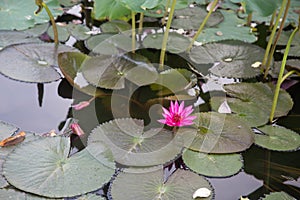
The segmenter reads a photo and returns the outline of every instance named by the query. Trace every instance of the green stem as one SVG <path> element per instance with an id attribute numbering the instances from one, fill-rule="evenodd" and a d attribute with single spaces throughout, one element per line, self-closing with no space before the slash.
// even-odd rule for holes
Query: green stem
<path id="1" fill-rule="evenodd" d="M 282 79 L 280 83 L 280 86 L 284 81 L 286 79 L 291 75 L 297 72 L 295 70 L 291 70 L 293 71 L 290 71 L 282 77 Z"/>
<path id="2" fill-rule="evenodd" d="M 286 47 L 283 58 L 282 63 L 278 77 L 278 78 L 274 94 L 273 102 L 271 111 L 270 116 L 270 122 L 272 123 L 274 116 L 276 108 L 279 95 L 280 89 L 280 87 L 283 81 L 283 76 L 285 68 L 286 62 L 288 55 L 290 49 L 291 43 L 297 31 L 299 30 L 298 27 L 297 27 L 291 34 Z"/>
<path id="3" fill-rule="evenodd" d="M 277 32 L 277 34 L 272 46 L 269 57 L 268 58 L 265 68 L 264 79 L 266 79 L 270 68 L 272 59 L 275 52 L 276 46 L 282 31 L 284 27 L 284 23 L 288 14 L 288 10 L 290 5 L 290 0 L 288 0 L 287 5 L 286 4 L 284 15 L 281 22 L 280 26 Z"/>
<path id="4" fill-rule="evenodd" d="M 219 0 L 214 0 L 214 1 L 208 13 L 203 21 L 194 37 L 193 37 L 191 42 L 188 48 L 187 47 L 187 51 L 188 53 L 191 49 L 194 43 L 204 28 L 204 27 L 208 20 L 210 16 L 217 4 Z"/>
<path id="5" fill-rule="evenodd" d="M 138 30 L 138 34 L 141 35 L 142 34 L 143 26 L 144 17 L 144 13 L 140 13 L 139 26 Z"/>
<path id="6" fill-rule="evenodd" d="M 278 14 L 278 16 L 276 20 L 270 36 L 266 49 L 264 57 L 262 63 L 262 69 L 264 69 L 266 65 L 269 55 L 272 43 L 273 43 L 273 40 L 277 29 L 278 23 L 279 25 L 280 18 L 282 14 L 284 9 L 284 5 L 286 5 L 287 0 L 283 0 L 281 6 L 280 10 Z"/>
<path id="7" fill-rule="evenodd" d="M 43 2 L 42 1 L 42 5 L 45 9 L 49 17 L 53 28 L 54 38 L 55 45 L 58 45 L 59 44 L 58 35 L 57 27 L 53 16 L 50 10 L 47 5 Z"/>
<path id="8" fill-rule="evenodd" d="M 135 45 L 136 40 L 136 36 L 135 23 L 136 23 L 135 18 L 135 12 L 132 11 L 131 13 L 132 27 L 132 53 L 135 53 L 136 43 Z"/>
<path id="9" fill-rule="evenodd" d="M 170 2 L 170 0 L 167 0 L 164 14 L 162 20 L 162 25 L 165 25 L 166 22 L 165 21 L 166 15 L 167 17 Z"/>
<path id="10" fill-rule="evenodd" d="M 247 19 L 247 26 L 250 26 L 251 25 L 252 17 L 253 13 L 249 13 Z"/>
<path id="11" fill-rule="evenodd" d="M 159 70 L 163 70 L 164 68 L 164 62 L 166 49 L 168 38 L 170 28 L 174 12 L 176 3 L 176 0 L 173 0 L 172 3 L 171 9 L 169 14 L 167 23 L 165 33 L 164 31 L 164 35 L 162 45 L 161 51 L 160 58 Z"/>
<path id="12" fill-rule="evenodd" d="M 272 30 L 274 23 L 275 18 L 277 13 L 277 11 L 276 9 L 273 13 L 270 21 L 269 30 Z"/>

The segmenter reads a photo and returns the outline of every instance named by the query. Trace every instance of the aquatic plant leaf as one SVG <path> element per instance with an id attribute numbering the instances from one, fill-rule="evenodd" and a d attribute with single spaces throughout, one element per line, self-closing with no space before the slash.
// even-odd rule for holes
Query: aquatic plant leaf
<path id="1" fill-rule="evenodd" d="M 189 7 L 183 9 L 175 10 L 174 15 L 171 26 L 173 28 L 189 30 L 198 30 L 203 20 L 207 14 L 208 13 L 205 7 Z M 221 12 L 217 11 L 212 13 L 208 20 L 206 24 L 206 27 L 211 27 L 216 25 L 222 22 L 224 18 Z"/>
<path id="2" fill-rule="evenodd" d="M 232 84 L 224 85 L 224 88 L 229 96 L 240 99 L 244 102 L 252 102 L 256 104 L 260 109 L 269 114 L 271 111 L 275 86 L 261 83 L 235 83 L 237 84 Z M 293 101 L 291 97 L 286 91 L 281 89 L 279 93 L 279 96 L 277 105 L 275 113 L 275 117 L 278 117 L 287 115 L 290 110 L 292 109 L 293 105 Z"/>
<path id="3" fill-rule="evenodd" d="M 183 160 L 187 167 L 188 167 L 195 172 L 199 174 L 211 177 L 224 177 L 231 176 L 239 172 L 243 166 L 242 157 L 240 154 L 208 154 L 194 151 L 186 149 L 183 154 L 182 156 Z"/>
<path id="4" fill-rule="evenodd" d="M 251 66 L 255 63 L 259 62 L 263 59 L 265 50 L 255 45 L 239 41 L 222 41 L 224 42 L 217 43 L 207 44 L 203 46 L 194 47 L 191 51 L 189 55 L 192 61 L 201 64 L 213 63 L 215 65 L 208 70 L 212 73 L 217 76 L 223 77 L 248 78 L 258 76 L 261 72 L 260 68 L 255 68 Z"/>
<path id="5" fill-rule="evenodd" d="M 65 7 L 70 7 L 78 4 L 82 1 L 80 0 L 58 0 L 60 4 L 64 6 Z"/>
<path id="6" fill-rule="evenodd" d="M 207 153 L 230 153 L 239 152 L 244 150 L 250 147 L 254 141 L 254 135 L 250 127 L 240 120 L 232 116 L 226 114 L 222 114 L 214 112 L 202 113 L 203 112 L 195 114 L 199 117 L 193 121 L 199 122 L 194 125 L 196 129 L 179 129 L 177 134 L 182 135 L 183 138 L 193 138 L 193 141 L 189 146 L 185 146 L 192 150 Z"/>
<path id="7" fill-rule="evenodd" d="M 116 119 L 100 125 L 91 132 L 88 141 L 88 146 L 92 144 L 96 145 L 98 141 L 102 142 L 112 150 L 115 161 L 124 165 L 133 166 L 152 166 L 166 163 L 176 158 L 177 155 L 180 154 L 185 142 L 180 136 L 174 137 L 171 131 L 159 128 L 144 131 L 143 121 L 134 119 L 127 118 L 125 119 Z"/>
<path id="8" fill-rule="evenodd" d="M 269 113 L 266 112 L 262 109 L 260 107 L 257 103 L 244 101 L 235 98 L 214 96 L 210 98 L 210 103 L 213 111 L 218 111 L 218 110 L 223 102 L 226 102 L 230 108 L 233 115 L 243 121 L 249 126 L 251 127 L 255 127 L 265 125 L 268 121 L 269 117 Z"/>
<path id="9" fill-rule="evenodd" d="M 70 139 L 62 137 L 46 137 L 35 141 L 26 143 L 17 147 L 12 153 L 8 155 L 3 165 L 4 175 L 8 182 L 17 188 L 24 191 L 43 196 L 56 198 L 63 197 L 69 197 L 86 193 L 100 188 L 103 184 L 109 180 L 114 171 L 114 169 L 109 168 L 94 158 L 87 150 L 83 150 L 69 157 L 70 145 Z M 31 157 L 27 158 L 29 154 Z"/>
<path id="10" fill-rule="evenodd" d="M 137 1 L 127 0 L 121 0 L 121 1 L 125 6 L 126 7 L 132 11 L 133 11 L 137 13 L 141 13 L 145 11 L 145 10 L 152 9 L 156 7 L 160 4 L 162 0 L 141 0 Z"/>
<path id="11" fill-rule="evenodd" d="M 61 42 L 65 42 L 69 39 L 70 35 L 70 32 L 68 30 L 66 25 L 60 25 L 56 24 L 58 35 L 58 40 Z M 54 35 L 53 28 L 51 25 L 47 31 L 48 36 L 49 35 L 52 40 L 54 40 Z"/>
<path id="12" fill-rule="evenodd" d="M 105 200 L 105 198 L 95 194 L 90 193 L 90 194 L 83 195 L 77 198 L 77 200 Z"/>
<path id="13" fill-rule="evenodd" d="M 197 39 L 197 41 L 203 44 L 220 41 L 227 40 L 238 40 L 250 43 L 254 42 L 258 39 L 257 38 L 251 31 L 250 27 L 243 25 L 247 22 L 243 19 L 238 18 L 236 14 L 233 10 L 219 11 L 223 14 L 224 18 L 224 21 L 220 23 L 217 27 L 212 27 L 204 29 Z"/>
<path id="14" fill-rule="evenodd" d="M 27 193 L 14 189 L 0 189 L 0 194 L 1 198 L 7 200 L 11 199 L 16 200 L 48 200 L 49 198 L 39 196 Z M 55 199 L 58 200 L 63 200 L 61 199 Z"/>
<path id="15" fill-rule="evenodd" d="M 60 74 L 55 70 L 54 66 L 57 66 L 57 54 L 61 52 L 70 51 L 76 51 L 75 49 L 63 45 L 59 45 L 56 49 L 54 44 L 48 43 L 28 43 L 30 44 L 25 44 L 10 46 L 0 51 L 0 73 L 12 79 L 26 82 L 41 83 L 51 82 L 60 79 Z"/>
<path id="16" fill-rule="evenodd" d="M 46 23 L 38 24 L 37 23 L 34 27 L 24 30 L 23 32 L 32 37 L 37 37 L 44 33 L 48 30 L 49 26 L 49 22 Z"/>
<path id="17" fill-rule="evenodd" d="M 100 30 L 101 28 L 102 33 L 118 33 L 129 30 L 131 29 L 131 25 L 127 22 L 120 20 L 114 20 L 112 21 L 111 21 L 104 23 L 100 25 Z"/>
<path id="18" fill-rule="evenodd" d="M 169 33 L 169 34 L 166 51 L 176 54 L 184 52 L 188 47 L 190 43 L 190 39 L 189 38 L 177 33 L 173 32 Z M 156 34 L 151 34 L 147 35 L 143 41 L 143 44 L 145 48 L 161 49 L 162 45 L 163 37 L 164 34 L 162 33 L 158 33 Z"/>
<path id="19" fill-rule="evenodd" d="M 293 197 L 286 193 L 282 191 L 280 192 L 272 192 L 269 194 L 265 195 L 265 197 L 261 199 L 264 200 L 284 200 L 282 199 L 287 200 L 295 200 L 297 199 Z"/>
<path id="20" fill-rule="evenodd" d="M 283 127 L 266 125 L 267 126 L 260 127 L 259 129 L 264 134 L 255 134 L 255 144 L 268 149 L 278 151 L 289 151 L 296 150 L 300 148 L 300 135 L 297 133 L 289 129 Z"/>
<path id="21" fill-rule="evenodd" d="M 128 200 L 137 199 L 150 200 L 157 199 L 166 200 L 170 199 L 179 200 L 191 200 L 194 198 L 192 196 L 195 191 L 200 188 L 206 188 L 212 191 L 213 189 L 208 181 L 202 177 L 190 171 L 178 169 L 169 177 L 167 181 L 164 181 L 164 174 L 162 169 L 160 170 L 154 171 L 147 173 L 127 173 L 121 172 L 115 179 L 112 183 L 110 190 L 110 194 L 114 200 Z M 206 198 L 200 198 L 204 200 L 208 200 L 213 198 L 213 194 Z"/>
<path id="22" fill-rule="evenodd" d="M 127 19 L 130 14 L 131 14 L 130 10 L 126 8 L 124 4 L 119 0 L 95 0 L 94 3 L 94 8 L 92 14 L 95 19 L 99 20 L 110 19 L 108 20 L 123 19 Z"/>
<path id="23" fill-rule="evenodd" d="M 21 30 L 26 29 L 35 25 L 35 24 L 49 22 L 49 17 L 44 9 L 36 16 L 34 15 L 34 11 L 37 10 L 36 4 L 30 0 L 21 0 L 23 1 L 15 0 L 11 0 L 9 1 L 0 1 L 0 16 L 1 20 L 0 22 L 0 26 L 2 30 L 14 30 L 12 29 Z M 47 4 L 53 15 L 55 17 L 63 13 L 63 11 L 60 6 L 58 0 L 43 0 Z"/>
<path id="24" fill-rule="evenodd" d="M 68 24 L 67 27 L 67 29 L 74 38 L 78 40 L 85 40 L 89 38 L 91 34 L 89 34 L 89 30 L 90 31 L 88 27 L 81 24 Z"/>
<path id="25" fill-rule="evenodd" d="M 82 63 L 82 71 L 83 75 L 89 83 L 95 86 L 104 88 L 109 89 L 121 89 L 125 87 L 125 80 L 128 80 L 140 86 L 150 84 L 154 82 L 157 78 L 157 73 L 155 67 L 144 57 L 140 55 L 136 54 L 127 54 L 116 57 L 109 56 L 103 55 L 98 56 L 87 59 Z M 147 77 L 144 76 L 147 75 Z"/>
<path id="26" fill-rule="evenodd" d="M 245 3 L 245 10 L 247 14 L 251 14 L 254 10 L 256 13 L 254 14 L 258 14 L 262 16 L 268 16 L 272 14 L 279 6 L 280 8 L 281 1 L 277 0 L 263 0 L 265 1 L 257 0 L 243 0 L 243 3 Z"/>
<path id="27" fill-rule="evenodd" d="M 6 47 L 11 45 L 25 43 L 29 43 L 41 41 L 37 38 L 31 37 L 27 34 L 23 32 L 16 31 L 0 30 L 0 50 L 1 50 Z"/>

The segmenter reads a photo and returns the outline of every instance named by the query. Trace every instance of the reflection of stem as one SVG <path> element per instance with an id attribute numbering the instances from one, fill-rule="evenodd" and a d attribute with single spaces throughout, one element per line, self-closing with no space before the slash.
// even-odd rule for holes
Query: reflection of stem
<path id="1" fill-rule="evenodd" d="M 247 19 L 247 26 L 250 26 L 251 24 L 252 19 L 252 15 L 253 13 L 252 12 L 248 14 Z"/>
<path id="2" fill-rule="evenodd" d="M 272 43 L 273 43 L 273 40 L 277 29 L 278 23 L 279 25 L 280 18 L 282 14 L 284 9 L 284 5 L 286 4 L 287 0 L 283 0 L 276 20 L 272 31 L 267 45 L 264 57 L 262 63 L 262 69 L 265 68 L 267 61 L 268 58 L 272 56 L 269 56 L 270 51 Z M 266 69 L 265 71 L 267 71 Z"/>
<path id="3" fill-rule="evenodd" d="M 275 52 L 277 41 L 278 43 L 279 38 L 284 27 L 284 23 L 286 18 L 288 14 L 288 10 L 290 5 L 290 0 L 288 0 L 284 14 L 284 15 L 281 22 L 279 29 L 277 32 L 277 34 L 272 46 L 269 57 L 268 58 L 267 63 L 265 67 L 264 79 L 266 79 L 267 76 L 269 71 L 272 59 Z"/>
<path id="4" fill-rule="evenodd" d="M 204 27 L 208 20 L 211 14 L 215 8 L 219 0 L 214 0 L 214 2 L 212 4 L 208 13 L 204 19 L 197 32 L 193 38 L 188 48 L 187 47 L 187 51 L 188 53 L 191 49 L 194 43 L 204 28 Z"/>
<path id="5" fill-rule="evenodd" d="M 142 33 L 143 27 L 144 13 L 140 13 L 139 26 L 138 30 L 138 34 L 141 35 Z"/>
<path id="6" fill-rule="evenodd" d="M 164 68 L 164 62 L 166 49 L 168 37 L 171 24 L 175 8 L 176 2 L 176 0 L 173 0 L 172 3 L 171 10 L 169 14 L 167 23 L 165 33 L 164 31 L 164 35 L 162 45 L 160 57 L 160 61 L 159 70 L 163 70 Z"/>
<path id="7" fill-rule="evenodd" d="M 132 53 L 135 53 L 136 43 L 135 45 L 136 38 L 135 23 L 136 23 L 135 18 L 135 12 L 132 11 L 131 13 L 132 21 Z"/>
<path id="8" fill-rule="evenodd" d="M 274 94 L 273 102 L 271 111 L 270 116 L 270 122 L 274 121 L 273 120 L 276 108 L 279 95 L 280 89 L 281 84 L 284 77 L 283 76 L 285 68 L 286 62 L 288 55 L 291 44 L 292 41 L 297 31 L 299 30 L 298 27 L 297 27 L 291 34 L 286 47 L 283 58 L 282 63 L 278 77 L 278 78 Z"/>

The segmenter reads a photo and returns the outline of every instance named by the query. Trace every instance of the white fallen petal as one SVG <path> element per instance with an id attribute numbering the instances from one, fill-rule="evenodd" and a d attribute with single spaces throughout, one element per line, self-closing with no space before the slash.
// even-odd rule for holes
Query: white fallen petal
<path id="1" fill-rule="evenodd" d="M 211 194 L 211 190 L 210 190 L 207 188 L 200 188 L 198 189 L 194 192 L 193 197 L 195 200 L 197 197 L 204 198 L 209 197 Z"/>
<path id="2" fill-rule="evenodd" d="M 221 113 L 231 113 L 231 110 L 226 100 L 220 105 L 219 109 L 218 107 L 218 112 Z"/>

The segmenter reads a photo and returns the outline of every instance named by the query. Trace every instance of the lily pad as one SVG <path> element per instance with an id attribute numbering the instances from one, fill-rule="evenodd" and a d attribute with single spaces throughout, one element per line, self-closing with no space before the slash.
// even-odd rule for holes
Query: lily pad
<path id="1" fill-rule="evenodd" d="M 100 28 L 103 33 L 119 33 L 125 31 L 127 31 L 131 29 L 131 25 L 128 23 L 124 21 L 120 20 L 115 20 L 111 21 L 104 23 L 100 25 Z"/>
<path id="2" fill-rule="evenodd" d="M 123 3 L 119 0 L 95 0 L 94 3 L 94 8 L 92 13 L 94 18 L 98 20 L 102 20 L 107 19 L 111 20 L 120 19 L 128 19 L 128 17 L 131 13 L 129 9 L 127 9 Z"/>
<path id="3" fill-rule="evenodd" d="M 157 165 L 169 162 L 177 157 L 180 153 L 184 145 L 184 140 L 179 136 L 175 138 L 171 131 L 159 128 L 144 131 L 143 121 L 134 119 L 127 118 L 125 119 L 116 119 L 103 124 L 94 129 L 90 135 L 88 141 L 88 146 L 92 144 L 95 145 L 99 142 L 102 142 L 110 148 L 113 154 L 115 161 L 124 165 L 133 166 L 150 166 Z"/>
<path id="4" fill-rule="evenodd" d="M 124 173 L 122 172 L 116 177 L 111 186 L 111 195 L 114 200 L 130 200 L 135 199 L 152 200 L 157 199 L 166 200 L 170 199 L 175 200 L 192 200 L 193 193 L 200 188 L 206 188 L 212 191 L 213 189 L 208 181 L 202 177 L 192 172 L 179 169 L 172 174 L 168 179 L 169 180 L 164 181 L 164 174 L 162 169 L 156 171 L 142 174 L 128 173 Z M 204 198 L 200 199 L 207 200 L 212 199 L 214 195 L 209 195 L 211 196 Z"/>
<path id="5" fill-rule="evenodd" d="M 90 36 L 89 31 L 90 31 L 88 27 L 80 24 L 69 24 L 67 27 L 67 29 L 74 38 L 78 40 L 85 40 L 89 38 Z"/>
<path id="6" fill-rule="evenodd" d="M 255 144 L 259 145 L 260 146 L 271 150 L 282 151 L 289 151 L 296 150 L 300 148 L 300 135 L 297 133 L 291 130 L 278 126 L 272 126 L 268 125 L 260 128 L 258 129 L 263 132 L 261 133 L 263 134 L 255 134 Z"/>
<path id="7" fill-rule="evenodd" d="M 14 31 L 10 31 L 0 30 L 0 50 L 1 50 L 6 47 L 12 45 L 16 44 L 29 43 L 41 41 L 37 38 L 31 37 L 27 34 L 23 32 Z"/>
<path id="8" fill-rule="evenodd" d="M 35 37 L 37 37 L 44 33 L 48 30 L 49 26 L 49 22 L 46 23 L 38 24 L 33 27 L 29 29 L 24 30 L 23 32 L 30 36 Z"/>
<path id="9" fill-rule="evenodd" d="M 293 197 L 282 191 L 283 192 L 271 192 L 271 193 L 267 195 L 263 198 L 260 200 L 295 200 L 297 199 Z"/>
<path id="10" fill-rule="evenodd" d="M 10 154 L 8 156 L 3 166 L 4 175 L 8 182 L 17 188 L 24 191 L 43 196 L 56 198 L 63 197 L 69 197 L 86 193 L 100 188 L 103 184 L 109 180 L 114 171 L 114 169 L 109 168 L 101 164 L 98 160 L 94 159 L 88 151 L 83 150 L 70 157 L 69 158 L 70 144 L 70 139 L 62 137 L 46 137 L 19 146 Z M 28 157 L 29 154 L 32 157 Z"/>
<path id="11" fill-rule="evenodd" d="M 224 42 L 208 44 L 201 46 L 195 47 L 191 50 L 190 55 L 191 60 L 199 64 L 213 63 L 215 65 L 208 70 L 213 74 L 222 77 L 245 78 L 249 78 L 257 76 L 262 73 L 261 72 L 260 68 L 256 68 L 252 67 L 253 64 L 263 59 L 265 50 L 255 45 L 239 41 L 222 41 Z"/>
<path id="12" fill-rule="evenodd" d="M 270 86 L 266 84 L 260 83 L 238 83 L 234 84 L 229 84 L 224 86 L 224 88 L 229 96 L 240 99 L 244 102 L 252 102 L 256 104 L 260 109 L 269 114 L 271 111 L 275 86 Z M 275 117 L 278 117 L 287 115 L 290 110 L 292 109 L 293 105 L 293 101 L 290 95 L 284 90 L 280 90 L 278 101 L 275 113 Z"/>
<path id="13" fill-rule="evenodd" d="M 207 14 L 207 10 L 203 7 L 190 7 L 182 9 L 176 10 L 175 9 L 174 16 L 171 26 L 174 28 L 181 29 L 189 30 L 193 29 L 194 30 L 198 30 L 203 20 Z M 211 27 L 216 25 L 222 22 L 224 18 L 221 12 L 217 11 L 212 13 L 208 20 L 206 24 L 206 27 Z"/>
<path id="14" fill-rule="evenodd" d="M 11 0 L 9 1 L 0 1 L 0 19 L 1 17 L 0 25 L 1 29 L 6 30 L 14 30 L 12 29 L 21 30 L 26 29 L 35 25 L 35 24 L 47 22 L 49 21 L 49 17 L 47 13 L 44 9 L 35 17 L 34 13 L 38 8 L 35 3 L 31 0 L 21 0 L 23 1 L 15 0 Z M 55 17 L 63 13 L 63 11 L 60 6 L 58 0 L 43 0 L 47 4 L 53 15 Z"/>
<path id="15" fill-rule="evenodd" d="M 250 147 L 254 141 L 254 135 L 250 127 L 240 120 L 232 116 L 215 112 L 203 113 L 202 112 L 197 114 L 199 118 L 194 121 L 198 120 L 198 124 L 194 125 L 196 129 L 179 129 L 178 134 L 185 138 L 191 137 L 190 138 L 194 137 L 193 141 L 190 145 L 186 147 L 192 150 L 207 153 L 231 153 L 243 151 Z"/>
<path id="16" fill-rule="evenodd" d="M 223 14 L 225 20 L 216 27 L 213 27 L 204 29 L 197 39 L 197 41 L 203 44 L 220 41 L 229 40 L 238 40 L 250 43 L 257 41 L 257 37 L 251 32 L 251 28 L 243 25 L 247 23 L 246 22 L 245 20 L 237 17 L 236 13 L 232 10 L 221 10 L 223 11 L 219 11 Z"/>
<path id="17" fill-rule="evenodd" d="M 134 83 L 139 86 L 150 84 L 154 82 L 157 78 L 157 73 L 155 67 L 149 62 L 147 62 L 146 58 L 137 54 L 128 54 L 115 57 L 103 55 L 98 56 L 87 59 L 82 63 L 82 71 L 83 75 L 87 81 L 91 84 L 95 86 L 104 88 L 109 89 L 121 89 L 125 87 L 125 81 L 126 79 Z"/>
<path id="18" fill-rule="evenodd" d="M 69 39 L 70 35 L 70 33 L 67 28 L 67 25 L 60 25 L 56 24 L 58 35 L 58 40 L 61 42 L 65 42 Z M 47 32 L 47 33 L 50 37 L 53 41 L 54 39 L 54 35 L 53 28 L 54 27 L 50 26 Z"/>
<path id="19" fill-rule="evenodd" d="M 26 82 L 41 83 L 45 83 L 55 81 L 60 79 L 60 74 L 52 67 L 57 65 L 57 54 L 61 52 L 70 51 L 75 51 L 75 49 L 66 46 L 60 45 L 56 48 L 54 44 L 46 43 L 28 43 L 30 44 L 25 44 L 10 46 L 0 51 L 0 73 L 13 79 Z"/>
<path id="20" fill-rule="evenodd" d="M 199 174 L 211 177 L 224 177 L 231 176 L 239 172 L 243 166 L 242 156 L 239 154 L 208 154 L 194 151 L 186 149 L 188 150 L 185 150 L 182 156 L 183 160 L 187 167 L 188 167 L 195 172 Z"/>
<path id="21" fill-rule="evenodd" d="M 0 194 L 1 198 L 7 200 L 11 199 L 15 200 L 48 200 L 49 198 L 42 197 L 40 196 L 34 195 L 17 190 L 13 189 L 0 189 Z M 58 200 L 63 200 L 61 199 L 55 199 Z"/>
<path id="22" fill-rule="evenodd" d="M 152 9 L 156 7 L 160 4 L 162 0 L 141 0 L 137 1 L 127 0 L 121 0 L 122 4 L 123 2 L 125 6 L 126 7 L 132 11 L 136 12 L 137 13 L 141 13 L 145 11 L 145 10 Z"/>
<path id="23" fill-rule="evenodd" d="M 76 199 L 79 200 L 105 200 L 105 198 L 95 194 L 88 194 L 81 196 L 78 198 Z"/>
<path id="24" fill-rule="evenodd" d="M 176 54 L 184 52 L 188 47 L 190 43 L 190 39 L 189 38 L 175 32 L 171 32 L 169 35 L 167 44 L 167 48 L 166 50 L 172 53 Z M 147 35 L 143 41 L 143 44 L 145 48 L 161 49 L 162 45 L 163 38 L 164 34 L 162 33 L 158 33 L 156 34 L 151 34 Z"/>

